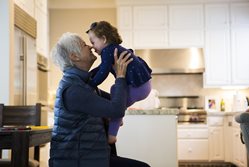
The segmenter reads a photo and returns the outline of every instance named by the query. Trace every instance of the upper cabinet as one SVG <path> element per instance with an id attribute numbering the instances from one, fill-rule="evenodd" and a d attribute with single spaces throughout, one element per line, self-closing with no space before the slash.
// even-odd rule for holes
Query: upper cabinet
<path id="1" fill-rule="evenodd" d="M 178 4 L 176 5 L 169 5 L 169 47 L 195 47 L 193 46 L 202 47 L 203 45 L 203 5 L 195 4 Z"/>
<path id="2" fill-rule="evenodd" d="M 248 45 L 249 43 L 249 3 L 247 2 L 248 3 L 243 3 L 231 4 L 231 47 L 232 75 L 232 84 L 237 85 L 248 86 L 249 84 L 249 76 L 247 73 L 249 70 L 249 55 L 248 57 L 249 49 Z"/>
<path id="3" fill-rule="evenodd" d="M 47 1 L 45 0 L 36 0 L 35 3 L 36 8 L 35 13 L 35 17 L 37 21 L 37 38 L 36 42 L 37 46 L 37 52 L 42 55 L 47 56 L 48 56 L 48 18 Z"/>
<path id="4" fill-rule="evenodd" d="M 167 43 L 168 38 L 167 33 L 168 20 L 167 15 L 167 7 L 164 5 L 155 5 L 153 6 L 135 6 L 133 9 L 134 22 L 133 23 L 133 30 L 134 48 L 145 48 L 143 47 L 150 48 L 148 47 L 157 48 L 163 48 L 167 47 Z"/>
<path id="5" fill-rule="evenodd" d="M 247 45 L 249 41 L 249 8 L 248 3 L 225 4 L 224 3 L 220 4 L 205 4 L 205 18 L 206 22 L 205 33 L 205 54 L 206 62 L 205 85 L 207 87 L 237 86 L 249 86 L 249 77 L 246 73 L 249 69 L 248 63 L 249 61 L 249 56 L 247 56 L 249 49 Z"/>
<path id="6" fill-rule="evenodd" d="M 231 58 L 230 51 L 230 29 L 229 8 L 229 4 L 206 4 L 205 7 L 205 60 L 206 60 L 205 64 L 206 68 L 205 79 L 205 86 L 223 86 L 231 83 L 231 61 L 230 56 Z"/>
<path id="7" fill-rule="evenodd" d="M 239 1 L 232 1 L 228 0 L 225 2 L 221 0 L 215 1 L 205 0 L 199 2 L 195 0 L 186 2 L 185 0 L 175 2 L 171 1 L 162 1 L 158 0 L 154 1 L 149 0 L 145 2 L 139 1 L 134 2 L 129 0 L 117 0 L 119 31 L 124 40 L 123 45 L 127 47 L 135 49 L 164 48 L 180 48 L 199 47 L 204 49 L 205 59 L 204 87 L 214 87 L 218 88 L 226 86 L 249 86 L 249 76 L 246 71 L 249 71 L 249 49 L 248 45 L 249 41 L 249 2 L 245 0 Z"/>
<path id="8" fill-rule="evenodd" d="M 169 48 L 192 47 L 203 47 L 203 5 L 190 4 L 180 5 L 182 4 L 172 5 L 168 5 L 164 4 L 162 5 L 132 5 L 118 6 L 118 19 L 119 31 L 123 38 L 123 45 L 137 49 L 142 48 Z"/>
<path id="9" fill-rule="evenodd" d="M 118 20 L 118 24 L 119 30 L 118 30 L 121 36 L 123 41 L 122 44 L 125 47 L 129 48 L 133 48 L 132 33 L 133 23 L 132 25 L 133 19 L 132 21 L 133 16 L 132 7 L 130 6 L 124 6 L 120 7 L 117 7 L 117 14 L 119 19 Z"/>

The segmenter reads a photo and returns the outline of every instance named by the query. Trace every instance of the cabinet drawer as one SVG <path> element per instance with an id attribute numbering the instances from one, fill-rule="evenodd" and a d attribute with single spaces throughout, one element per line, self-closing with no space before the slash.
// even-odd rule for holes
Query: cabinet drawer
<path id="1" fill-rule="evenodd" d="M 210 117 L 209 116 L 208 121 L 209 126 L 223 126 L 224 122 L 224 118 L 222 117 Z"/>
<path id="2" fill-rule="evenodd" d="M 193 140 L 185 139 L 181 139 L 183 140 L 178 140 L 178 156 L 179 160 L 208 160 L 208 140 L 206 139 Z"/>
<path id="3" fill-rule="evenodd" d="M 192 130 L 188 129 L 178 129 L 178 138 L 181 139 L 207 139 L 208 137 L 208 129 L 190 129 Z"/>

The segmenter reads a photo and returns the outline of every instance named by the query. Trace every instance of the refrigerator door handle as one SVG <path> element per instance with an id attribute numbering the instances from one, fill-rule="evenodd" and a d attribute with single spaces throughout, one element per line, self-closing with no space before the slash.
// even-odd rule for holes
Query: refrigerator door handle
<path id="1" fill-rule="evenodd" d="M 23 97 L 24 95 L 23 100 L 23 104 L 26 105 L 27 103 L 27 40 L 25 36 L 23 36 L 23 46 L 22 44 L 23 48 Z"/>

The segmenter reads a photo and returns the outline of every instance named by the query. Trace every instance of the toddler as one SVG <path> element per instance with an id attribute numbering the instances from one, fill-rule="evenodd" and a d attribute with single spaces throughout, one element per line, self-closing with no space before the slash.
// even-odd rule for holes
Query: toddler
<path id="1" fill-rule="evenodd" d="M 90 29 L 86 32 L 93 47 L 96 53 L 98 53 L 101 57 L 101 62 L 99 66 L 93 70 L 95 74 L 89 81 L 89 84 L 94 87 L 96 87 L 100 84 L 106 79 L 110 72 L 115 76 L 116 76 L 115 72 L 113 68 L 114 60 L 114 56 L 113 54 L 116 47 L 118 51 L 118 55 L 124 51 L 131 53 L 130 57 L 134 60 L 129 64 L 127 68 L 126 79 L 128 87 L 128 92 L 127 107 L 138 101 L 145 99 L 149 94 L 151 90 L 151 84 L 150 80 L 152 71 L 143 59 L 133 54 L 133 52 L 131 49 L 127 49 L 121 46 L 122 40 L 116 28 L 109 23 L 105 21 L 101 21 L 99 22 L 95 22 L 91 24 Z M 114 119 L 110 120 L 109 128 L 108 133 L 108 140 L 110 144 L 116 142 L 116 137 L 119 127 L 122 122 L 122 118 L 118 119 Z M 112 92 L 116 90 L 111 89 Z"/>

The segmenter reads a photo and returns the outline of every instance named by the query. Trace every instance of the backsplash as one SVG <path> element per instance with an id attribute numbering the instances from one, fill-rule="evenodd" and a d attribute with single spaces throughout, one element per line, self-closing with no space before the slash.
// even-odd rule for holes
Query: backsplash
<path id="1" fill-rule="evenodd" d="M 226 111 L 231 111 L 232 109 L 232 103 L 234 95 L 239 92 L 241 94 L 247 96 L 249 96 L 249 89 L 237 90 L 232 89 L 210 88 L 204 88 L 203 85 L 203 75 L 201 74 L 169 74 L 165 75 L 153 75 L 152 78 L 152 88 L 158 90 L 160 99 L 161 103 L 161 107 L 166 105 L 163 103 L 167 103 L 175 99 L 169 99 L 163 97 L 167 96 L 165 97 L 172 96 L 196 96 L 200 97 L 199 101 L 200 101 L 198 104 L 205 107 L 205 97 L 217 97 L 220 99 L 224 99 L 226 103 Z"/>
<path id="2" fill-rule="evenodd" d="M 167 74 L 169 75 L 153 75 L 152 78 L 152 87 L 157 90 L 159 91 L 159 95 L 162 96 L 193 96 L 200 95 L 202 91 L 203 87 L 203 75 L 199 74 L 177 74 L 171 75 Z"/>

